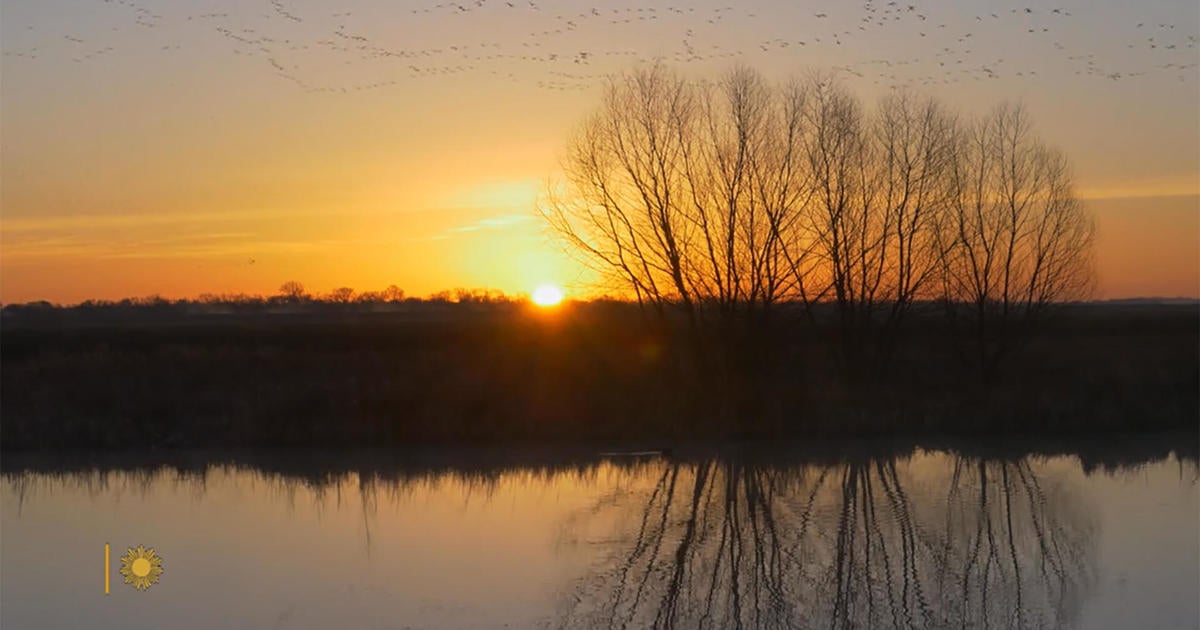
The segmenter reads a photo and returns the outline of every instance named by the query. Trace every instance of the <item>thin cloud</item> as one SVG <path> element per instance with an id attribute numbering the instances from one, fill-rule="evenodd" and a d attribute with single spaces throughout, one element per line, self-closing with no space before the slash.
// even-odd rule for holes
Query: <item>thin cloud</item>
<path id="1" fill-rule="evenodd" d="M 507 229 L 533 221 L 533 217 L 525 214 L 508 214 L 499 216 L 483 218 L 464 225 L 453 227 L 440 234 L 433 236 L 430 240 L 443 240 L 461 234 L 484 231 L 493 231 Z"/>

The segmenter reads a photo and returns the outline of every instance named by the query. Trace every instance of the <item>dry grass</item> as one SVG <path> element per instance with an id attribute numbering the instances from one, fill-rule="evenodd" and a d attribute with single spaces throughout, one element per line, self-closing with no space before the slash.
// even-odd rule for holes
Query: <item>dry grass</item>
<path id="1" fill-rule="evenodd" d="M 645 322 L 633 306 L 583 304 L 546 317 L 517 308 L 471 309 L 433 318 L 405 314 L 290 316 L 179 317 L 131 322 L 5 322 L 2 345 L 0 446 L 7 450 L 82 447 L 329 445 L 556 440 L 725 438 L 806 434 L 1051 433 L 1196 429 L 1200 375 L 1198 320 L 1195 307 L 1079 307 L 1043 330 L 987 389 L 959 363 L 934 319 L 912 326 L 886 380 L 851 386 L 831 367 L 828 335 L 791 317 L 779 317 L 775 328 L 758 330 L 757 343 L 741 348 L 732 369 L 713 369 L 716 345 L 687 343 L 685 336 Z"/>

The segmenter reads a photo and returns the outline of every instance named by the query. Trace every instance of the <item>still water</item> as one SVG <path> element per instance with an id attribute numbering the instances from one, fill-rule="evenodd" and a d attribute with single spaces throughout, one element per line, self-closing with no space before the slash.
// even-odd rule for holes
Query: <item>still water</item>
<path id="1" fill-rule="evenodd" d="M 183 453 L 157 460 L 110 454 L 101 459 L 6 456 L 0 490 L 0 625 L 4 628 L 274 628 L 791 627 L 1196 628 L 1200 531 L 1194 437 L 1184 439 L 1184 456 L 1174 448 L 1181 440 L 1145 444 L 1135 441 L 1059 449 L 988 445 L 849 447 L 832 445 L 678 449 L 664 454 L 474 450 L 264 454 Z M 152 547 L 162 559 L 162 577 L 144 592 L 125 584 L 119 570 L 128 547 Z M 104 544 L 111 546 L 109 595 L 104 593 Z"/>

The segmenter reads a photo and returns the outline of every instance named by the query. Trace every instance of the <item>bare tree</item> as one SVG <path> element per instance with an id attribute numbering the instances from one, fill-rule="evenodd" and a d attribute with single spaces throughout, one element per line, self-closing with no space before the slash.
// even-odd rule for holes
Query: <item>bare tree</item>
<path id="1" fill-rule="evenodd" d="M 600 110 L 587 120 L 571 141 L 565 161 L 566 191 L 552 194 L 540 209 L 554 230 L 584 255 L 586 261 L 634 293 L 639 302 L 652 304 L 661 314 L 669 303 L 680 303 L 690 316 L 693 306 L 692 284 L 685 279 L 687 243 L 690 239 L 690 224 L 677 207 L 682 201 L 679 183 L 684 179 L 683 142 L 695 119 L 695 92 L 686 82 L 659 65 L 625 76 L 609 84 Z"/>
<path id="2" fill-rule="evenodd" d="M 328 297 L 330 301 L 337 303 L 347 304 L 353 301 L 354 295 L 354 289 L 350 287 L 340 287 L 331 291 Z"/>
<path id="3" fill-rule="evenodd" d="M 564 159 L 565 185 L 553 191 L 541 209 L 551 228 L 591 265 L 664 318 L 673 309 L 682 312 L 694 332 L 703 326 L 704 335 L 691 335 L 686 367 L 723 384 L 719 391 L 736 396 L 722 400 L 734 407 L 757 403 L 758 369 L 772 363 L 764 359 L 771 348 L 759 322 L 779 300 L 787 300 L 797 283 L 788 256 L 809 192 L 801 151 L 803 86 L 775 87 L 750 68 L 736 67 L 716 82 L 688 81 L 658 65 L 625 76 L 610 83 L 600 108 L 577 132 Z"/>
<path id="4" fill-rule="evenodd" d="M 297 302 L 305 300 L 308 296 L 303 285 L 296 281 L 288 281 L 281 285 L 279 289 L 280 295 L 290 302 Z"/>
<path id="5" fill-rule="evenodd" d="M 916 299 L 930 295 L 931 279 L 935 279 L 940 263 L 937 229 L 941 218 L 949 209 L 951 196 L 948 181 L 953 165 L 953 144 L 956 119 L 934 100 L 901 92 L 885 97 L 879 105 L 874 126 L 875 141 L 879 151 L 877 183 L 885 228 L 882 243 L 885 268 L 883 274 L 884 296 L 889 307 L 886 322 L 895 327 Z"/>
<path id="6" fill-rule="evenodd" d="M 405 295 L 403 290 L 393 284 L 387 287 L 380 293 L 380 297 L 385 301 L 390 302 L 399 302 L 403 300 Z"/>
<path id="7" fill-rule="evenodd" d="M 728 321 L 736 313 L 766 308 L 787 295 L 793 282 L 784 251 L 803 205 L 805 173 L 799 158 L 801 99 L 797 89 L 773 87 L 752 69 L 737 67 L 715 83 L 687 81 L 659 65 L 632 73 L 610 84 L 599 112 L 589 118 L 572 141 L 564 165 L 567 183 L 540 208 L 552 228 L 589 262 L 643 302 L 653 304 L 660 312 L 669 304 L 679 305 L 694 322 L 713 314 L 717 320 Z"/>
<path id="8" fill-rule="evenodd" d="M 939 262 L 935 227 L 948 202 L 946 178 L 950 170 L 954 120 L 937 102 L 900 92 L 884 98 L 873 112 L 867 111 L 845 88 L 829 77 L 815 74 L 810 80 L 806 102 L 804 152 L 812 183 L 812 194 L 801 241 L 808 244 L 792 252 L 792 260 L 805 261 L 794 266 L 801 297 L 810 307 L 826 300 L 833 304 L 840 336 L 839 351 L 849 375 L 861 376 L 882 370 L 894 344 L 897 329 L 914 301 L 921 295 Z"/>
<path id="9" fill-rule="evenodd" d="M 1063 154 L 1042 144 L 1033 134 L 1031 120 L 1023 106 L 1005 104 L 961 130 L 951 181 L 953 197 L 952 209 L 940 227 L 943 296 L 951 321 L 965 331 L 971 341 L 968 356 L 977 364 L 986 382 L 994 376 L 1002 360 L 1025 340 L 1030 326 L 1056 303 L 1088 296 L 1093 281 L 1092 252 L 1095 223 L 1074 195 L 1069 163 Z"/>
<path id="10" fill-rule="evenodd" d="M 792 88 L 777 89 L 767 84 L 761 75 L 745 67 L 737 67 L 717 83 L 700 85 L 701 112 L 696 129 L 686 137 L 685 152 L 687 201 L 680 209 L 698 229 L 689 277 L 695 293 L 716 306 L 724 321 L 738 312 L 765 309 L 788 294 L 790 276 L 783 252 L 787 238 L 803 205 L 804 174 L 799 165 L 800 94 Z"/>

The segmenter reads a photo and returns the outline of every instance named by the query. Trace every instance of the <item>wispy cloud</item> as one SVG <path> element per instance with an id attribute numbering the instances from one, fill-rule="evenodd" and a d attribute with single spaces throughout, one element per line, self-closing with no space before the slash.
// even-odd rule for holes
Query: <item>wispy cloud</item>
<path id="1" fill-rule="evenodd" d="M 531 222 L 534 218 L 527 214 L 514 214 L 482 218 L 466 224 L 450 228 L 443 232 L 432 237 L 431 240 L 443 240 L 457 235 L 475 232 L 503 230 Z"/>
<path id="2" fill-rule="evenodd" d="M 125 259 L 212 258 L 235 256 L 258 256 L 273 253 L 305 253 L 329 250 L 349 245 L 346 241 L 333 239 L 301 240 L 297 239 L 263 239 L 259 233 L 244 231 L 232 231 L 142 235 L 126 233 L 93 233 L 85 237 L 75 233 L 44 229 L 12 232 L 6 229 L 3 238 L 2 257 L 8 261 L 54 258 Z"/>
<path id="3" fill-rule="evenodd" d="M 150 214 L 112 214 L 11 218 L 7 217 L 0 221 L 0 231 L 6 234 L 69 230 L 73 231 L 110 228 L 119 228 L 161 226 L 177 226 L 220 222 L 224 223 L 252 221 L 293 216 L 295 214 L 279 211 L 246 213 L 221 212 L 164 213 Z"/>

